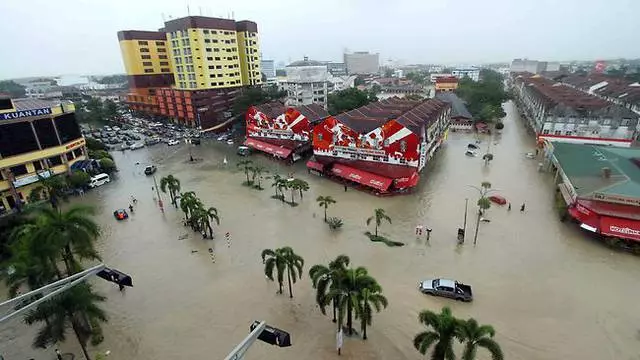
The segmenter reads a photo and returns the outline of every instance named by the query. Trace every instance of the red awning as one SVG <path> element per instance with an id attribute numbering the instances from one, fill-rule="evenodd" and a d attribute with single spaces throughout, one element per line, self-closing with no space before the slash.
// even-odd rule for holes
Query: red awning
<path id="1" fill-rule="evenodd" d="M 640 241 L 640 221 L 628 219 L 611 217 L 606 216 L 602 216 L 600 220 L 601 230 L 601 234 L 606 235 L 613 236 L 618 238 L 635 240 L 636 241 Z"/>
<path id="2" fill-rule="evenodd" d="M 244 145 L 249 146 L 257 150 L 261 151 L 283 158 L 287 158 L 291 154 L 292 150 L 282 147 L 274 145 L 261 141 L 249 138 L 244 142 Z"/>
<path id="3" fill-rule="evenodd" d="M 416 186 L 420 178 L 417 172 L 415 172 L 409 177 L 395 179 L 395 187 L 399 189 L 409 188 L 412 187 Z"/>
<path id="4" fill-rule="evenodd" d="M 388 189 L 391 184 L 393 180 L 388 178 L 350 167 L 345 165 L 339 164 L 335 164 L 332 169 L 332 172 L 336 175 L 341 177 L 361 184 L 370 187 L 377 189 L 384 192 Z"/>
<path id="5" fill-rule="evenodd" d="M 316 170 L 321 172 L 324 170 L 324 166 L 316 161 L 310 160 L 306 163 L 306 166 L 310 169 Z"/>
<path id="6" fill-rule="evenodd" d="M 569 207 L 568 211 L 572 217 L 581 223 L 588 226 L 587 230 L 594 232 L 598 232 L 599 224 L 598 215 L 592 211 L 581 206 L 578 204 L 574 207 Z"/>

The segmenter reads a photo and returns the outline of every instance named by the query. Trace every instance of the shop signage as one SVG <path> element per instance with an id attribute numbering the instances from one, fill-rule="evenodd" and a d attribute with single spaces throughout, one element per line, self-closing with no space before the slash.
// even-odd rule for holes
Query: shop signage
<path id="1" fill-rule="evenodd" d="M 65 149 L 68 150 L 79 146 L 84 145 L 85 141 L 86 140 L 83 139 L 76 141 L 70 144 L 66 145 Z"/>
<path id="2" fill-rule="evenodd" d="M 40 180 L 40 178 L 48 178 L 52 175 L 50 170 L 46 170 L 33 175 L 28 176 L 18 179 L 14 180 L 13 183 L 14 187 L 18 188 L 29 184 L 34 183 Z"/>
<path id="3" fill-rule="evenodd" d="M 381 150 L 362 148 L 350 147 L 340 146 L 334 146 L 334 150 L 346 153 L 373 156 L 386 156 L 385 150 Z"/>
<path id="4" fill-rule="evenodd" d="M 51 108 L 39 108 L 41 109 L 36 109 L 19 111 L 0 114 L 0 120 L 10 120 L 28 117 L 45 115 L 49 115 L 52 113 Z"/>
<path id="5" fill-rule="evenodd" d="M 594 193 L 593 196 L 594 199 L 604 201 L 618 203 L 628 205 L 640 206 L 640 198 L 633 198 L 625 197 L 617 195 L 613 195 L 600 193 Z"/>
<path id="6" fill-rule="evenodd" d="M 612 225 L 609 228 L 610 232 L 615 233 L 626 235 L 630 235 L 638 237 L 640 237 L 640 230 L 633 229 L 626 227 L 620 227 Z"/>
<path id="7" fill-rule="evenodd" d="M 591 211 L 585 207 L 579 204 L 576 204 L 576 209 L 581 213 L 585 215 L 589 216 L 591 215 Z"/>

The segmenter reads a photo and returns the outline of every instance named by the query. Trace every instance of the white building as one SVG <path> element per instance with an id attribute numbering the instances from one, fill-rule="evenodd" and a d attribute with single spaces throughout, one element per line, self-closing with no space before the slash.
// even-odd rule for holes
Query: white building
<path id="1" fill-rule="evenodd" d="M 269 83 L 271 79 L 274 83 L 276 78 L 276 73 L 275 64 L 274 60 L 269 60 L 261 59 L 261 65 L 260 63 L 262 73 L 266 76 L 267 82 L 268 83 Z"/>
<path id="2" fill-rule="evenodd" d="M 326 107 L 327 103 L 327 97 L 330 87 L 329 75 L 327 65 L 321 62 L 310 60 L 305 56 L 304 60 L 294 62 L 286 66 L 286 82 L 283 84 L 287 92 L 287 105 L 291 106 L 306 105 L 314 103 L 320 104 Z"/>
<path id="3" fill-rule="evenodd" d="M 514 73 L 521 72 L 528 72 L 534 74 L 538 74 L 542 72 L 549 71 L 560 71 L 560 63 L 556 62 L 549 62 L 533 60 L 525 59 L 514 59 L 511 64 L 510 72 Z"/>
<path id="4" fill-rule="evenodd" d="M 479 81 L 480 75 L 480 70 L 476 67 L 466 67 L 464 68 L 457 68 L 452 71 L 452 75 L 460 79 L 467 77 L 474 81 Z"/>
<path id="5" fill-rule="evenodd" d="M 353 53 L 344 53 L 344 62 L 346 66 L 347 71 L 349 75 L 356 74 L 377 74 L 379 71 L 379 53 L 359 52 L 355 52 Z"/>

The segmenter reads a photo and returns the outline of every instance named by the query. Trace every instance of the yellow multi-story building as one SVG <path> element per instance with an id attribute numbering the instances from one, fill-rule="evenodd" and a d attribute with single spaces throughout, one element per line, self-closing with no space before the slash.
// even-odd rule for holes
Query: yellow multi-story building
<path id="1" fill-rule="evenodd" d="M 0 96 L 0 213 L 4 213 L 27 202 L 30 194 L 36 188 L 41 177 L 46 178 L 69 172 L 73 164 L 86 158 L 85 140 L 81 133 L 75 117 L 75 108 L 73 103 L 61 103 L 32 99 L 11 99 L 6 96 Z"/>
<path id="2" fill-rule="evenodd" d="M 188 125 L 208 127 L 224 121 L 229 116 L 228 111 L 241 87 L 258 85 L 262 83 L 257 25 L 255 22 L 197 16 L 190 16 L 165 22 L 164 28 L 157 32 L 149 31 L 119 31 L 120 46 L 131 89 L 129 103 L 132 109 L 168 117 Z M 170 80 L 165 77 L 171 76 Z"/>

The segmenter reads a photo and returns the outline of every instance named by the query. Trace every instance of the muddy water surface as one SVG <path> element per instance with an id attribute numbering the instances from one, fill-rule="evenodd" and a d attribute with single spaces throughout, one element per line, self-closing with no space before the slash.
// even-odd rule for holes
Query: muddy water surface
<path id="1" fill-rule="evenodd" d="M 451 133 L 413 195 L 388 198 L 374 197 L 308 174 L 302 163 L 289 168 L 255 155 L 253 159 L 282 174 L 290 172 L 309 181 L 311 188 L 296 209 L 269 198 L 273 192 L 267 179 L 264 191 L 252 191 L 240 185 L 245 176 L 234 167 L 237 159 L 231 146 L 210 141 L 192 151 L 201 161 L 189 164 L 187 147 L 157 147 L 114 155 L 121 170 L 117 180 L 86 195 L 79 202 L 95 205 L 105 234 L 98 244 L 106 264 L 133 275 L 135 287 L 122 294 L 113 286 L 95 280 L 95 285 L 110 298 L 105 305 L 111 320 L 105 327 L 106 340 L 96 351 L 110 350 L 114 359 L 221 359 L 247 334 L 249 324 L 256 318 L 291 332 L 294 346 L 283 350 L 256 342 L 247 355 L 247 359 L 322 359 L 335 357 L 334 324 L 316 308 L 312 288 L 306 272 L 312 264 L 325 263 L 342 253 L 349 255 L 354 266 L 366 266 L 383 287 L 390 306 L 375 317 L 367 342 L 346 338 L 342 359 L 423 359 L 412 347 L 412 338 L 421 328 L 415 317 L 422 308 L 436 311 L 448 305 L 459 318 L 473 317 L 494 326 L 507 359 L 640 359 L 640 285 L 640 258 L 608 250 L 570 225 L 560 223 L 552 210 L 553 192 L 551 175 L 537 172 L 537 161 L 523 157 L 534 145 L 509 103 L 503 134 L 490 143 L 496 159 L 486 168 L 480 158 L 465 157 L 466 144 L 475 140 L 471 135 Z M 141 173 L 145 164 L 158 164 L 158 178 L 169 173 L 181 178 L 183 190 L 194 190 L 207 205 L 218 207 L 222 218 L 215 241 L 205 240 L 183 227 L 179 210 L 168 208 L 163 215 L 154 203 L 153 180 Z M 305 258 L 305 275 L 294 287 L 294 299 L 276 294 L 277 286 L 262 275 L 261 249 L 290 245 Z M 418 280 L 435 276 L 450 277 L 473 285 L 475 300 L 469 304 L 425 296 L 416 290 Z M 513 204 L 513 211 L 494 205 L 486 215 L 492 222 L 481 224 L 477 246 L 473 246 L 474 209 L 477 193 L 470 186 L 486 180 Z M 31 331 L 16 321 L 1 329 L 7 359 L 50 359 L 52 354 L 35 352 L 29 347 Z M 377 206 L 385 209 L 394 222 L 380 228 L 387 237 L 408 244 L 399 249 L 369 242 L 364 236 L 366 219 Z M 319 195 L 331 195 L 339 202 L 328 210 L 330 215 L 344 218 L 344 229 L 333 234 L 322 222 L 322 211 L 313 200 Z M 140 201 L 128 221 L 117 223 L 111 214 L 114 209 L 127 207 L 132 193 Z M 465 198 L 469 199 L 468 237 L 465 246 L 456 246 L 456 232 L 463 222 Z M 416 224 L 433 228 L 430 241 L 414 236 Z M 217 261 L 213 264 L 207 248 L 214 247 Z M 224 242 L 224 232 L 231 233 L 231 247 Z M 522 202 L 526 203 L 525 213 L 518 211 Z M 489 143 L 485 137 L 481 145 L 483 151 Z M 74 344 L 67 345 L 70 350 L 77 351 Z"/>

